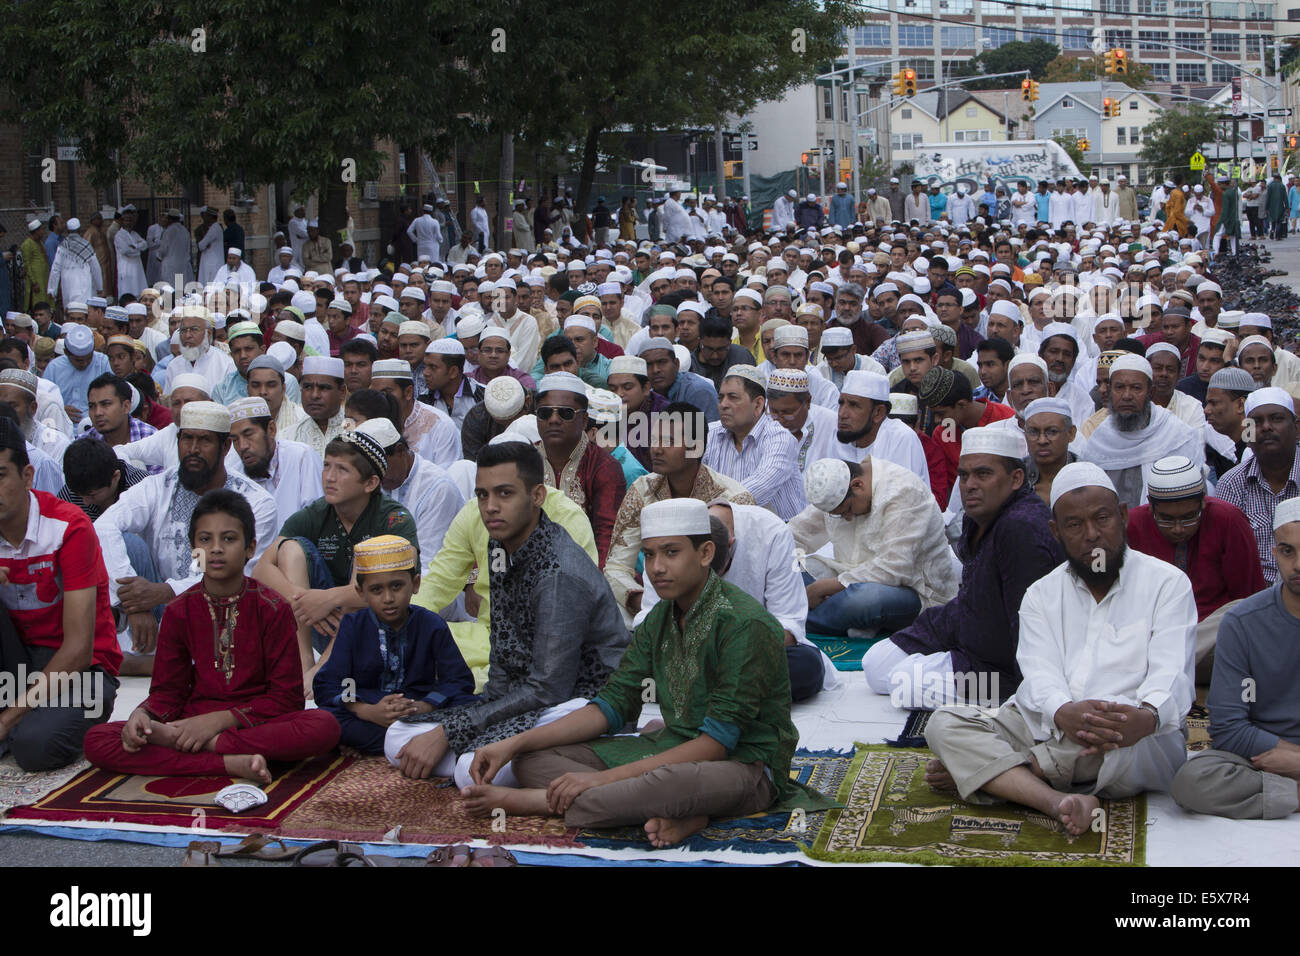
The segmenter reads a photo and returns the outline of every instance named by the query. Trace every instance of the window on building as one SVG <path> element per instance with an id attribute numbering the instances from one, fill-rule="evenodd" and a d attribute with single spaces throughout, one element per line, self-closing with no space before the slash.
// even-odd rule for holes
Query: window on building
<path id="1" fill-rule="evenodd" d="M 1168 62 L 1150 62 L 1145 64 L 1150 68 L 1152 79 L 1163 82 L 1168 82 L 1170 79 L 1170 66 Z"/>
<path id="2" fill-rule="evenodd" d="M 833 113 L 833 95 L 831 87 L 823 87 L 821 91 L 822 93 L 822 118 L 826 120 L 831 120 L 834 118 Z"/>
<path id="3" fill-rule="evenodd" d="M 909 151 L 919 147 L 923 141 L 922 134 L 918 133 L 893 133 L 891 136 L 891 147 L 894 152 L 903 151 Z"/>
<path id="4" fill-rule="evenodd" d="M 1202 16 L 1203 12 L 1201 0 L 1173 0 L 1174 17 L 1192 17 L 1197 18 Z"/>
<path id="5" fill-rule="evenodd" d="M 1168 15 L 1168 4 L 1167 0 L 1138 0 L 1137 5 L 1139 15 L 1146 16 L 1155 16 L 1164 17 Z"/>
<path id="6" fill-rule="evenodd" d="M 1131 98 L 1128 102 L 1128 109 L 1131 111 L 1137 111 L 1139 108 L 1139 101 L 1135 98 Z"/>
<path id="7" fill-rule="evenodd" d="M 1123 126 L 1116 129 L 1117 139 L 1117 144 L 1122 146 L 1127 145 L 1126 138 L 1126 130 Z"/>
<path id="8" fill-rule="evenodd" d="M 1070 139 L 1079 139 L 1087 136 L 1087 128 L 1054 128 L 1051 134 L 1053 139 L 1059 138 Z"/>
<path id="9" fill-rule="evenodd" d="M 1247 2 L 1240 4 L 1242 9 L 1241 18 L 1253 20 L 1270 20 L 1274 18 L 1274 3 L 1259 2 L 1255 3 Z"/>
<path id="10" fill-rule="evenodd" d="M 1016 41 L 1016 32 L 1014 29 L 996 28 L 986 28 L 984 36 L 989 42 L 990 48 L 997 48 L 1007 43 Z"/>
<path id="11" fill-rule="evenodd" d="M 1203 33 L 1196 31 L 1176 31 L 1174 42 L 1176 46 L 1183 48 L 1183 50 L 1191 50 L 1199 52 L 1204 52 L 1205 48 L 1205 37 Z"/>
<path id="12" fill-rule="evenodd" d="M 1300 8 L 1287 9 L 1287 19 L 1290 21 L 1300 20 Z"/>
<path id="13" fill-rule="evenodd" d="M 1067 28 L 1062 31 L 1062 47 L 1066 50 L 1090 50 L 1091 46 L 1090 30 L 1082 28 Z"/>
<path id="14" fill-rule="evenodd" d="M 964 109 L 964 115 L 968 118 L 978 118 L 978 107 L 974 106 L 966 106 Z"/>
<path id="15" fill-rule="evenodd" d="M 1099 10 L 1104 14 L 1111 14 L 1130 15 L 1130 0 L 1100 0 Z"/>
<path id="16" fill-rule="evenodd" d="M 1060 0 L 1058 7 L 1062 12 L 1062 16 L 1067 17 L 1075 17 L 1086 16 L 1091 18 L 1094 7 L 1093 0 Z"/>
<path id="17" fill-rule="evenodd" d="M 1169 37 L 1168 31 L 1140 30 L 1138 37 L 1138 51 L 1155 52 L 1163 52 L 1168 49 Z"/>
<path id="18" fill-rule="evenodd" d="M 1105 41 L 1108 48 L 1118 48 L 1131 49 L 1132 45 L 1132 32 L 1129 30 L 1121 30 L 1113 29 L 1105 31 Z"/>
<path id="19" fill-rule="evenodd" d="M 991 131 L 987 129 L 980 130 L 958 130 L 953 132 L 953 142 L 986 142 L 991 141 Z"/>
<path id="20" fill-rule="evenodd" d="M 913 113 L 912 109 L 908 108 L 904 108 L 900 110 L 900 115 L 901 119 L 906 120 L 912 119 Z"/>
<path id="21" fill-rule="evenodd" d="M 1257 34 L 1245 34 L 1245 41 L 1246 59 L 1257 59 L 1260 57 L 1264 42 L 1264 36 Z"/>
<path id="22" fill-rule="evenodd" d="M 899 47 L 909 48 L 933 46 L 933 27 L 914 24 L 899 24 Z"/>
<path id="23" fill-rule="evenodd" d="M 1074 104 L 1073 100 L 1069 97 L 1063 97 L 1060 101 L 1060 109 L 1069 109 L 1073 108 Z"/>
<path id="24" fill-rule="evenodd" d="M 943 26 L 941 30 L 941 48 L 954 51 L 966 48 L 973 48 L 975 44 L 975 29 L 971 27 L 957 27 Z"/>
<path id="25" fill-rule="evenodd" d="M 898 7 L 899 11 L 904 13 L 929 14 L 932 12 L 932 5 L 931 0 L 898 0 Z"/>
<path id="26" fill-rule="evenodd" d="M 1227 83 L 1240 74 L 1240 70 L 1235 66 L 1229 64 L 1211 63 L 1211 80 L 1215 83 Z"/>
<path id="27" fill-rule="evenodd" d="M 1238 19 L 1238 3 L 1234 2 L 1211 2 L 1209 5 L 1209 16 L 1214 18 L 1227 19 Z M 1246 6 L 1250 6 L 1247 2 Z"/>
<path id="28" fill-rule="evenodd" d="M 1218 53 L 1225 53 L 1238 54 L 1240 47 L 1240 39 L 1238 35 L 1234 33 L 1220 33 L 1216 32 L 1211 35 L 1211 52 Z"/>
<path id="29" fill-rule="evenodd" d="M 973 0 L 938 0 L 938 10 L 943 14 L 971 14 L 973 11 Z"/>
<path id="30" fill-rule="evenodd" d="M 1204 63 L 1177 63 L 1175 73 L 1176 81 L 1182 83 L 1206 83 L 1206 72 Z"/>
<path id="31" fill-rule="evenodd" d="M 889 24 L 872 24 L 874 25 L 860 26 L 856 27 L 854 33 L 854 42 L 857 47 L 889 47 L 891 43 L 891 28 Z"/>
<path id="32" fill-rule="evenodd" d="M 935 60 L 932 58 L 920 59 L 919 58 L 901 61 L 900 66 L 901 69 L 915 69 L 918 80 L 933 80 L 935 76 Z"/>
<path id="33" fill-rule="evenodd" d="M 1130 143 L 1136 145 L 1140 143 L 1140 127 L 1129 127 L 1129 137 Z"/>

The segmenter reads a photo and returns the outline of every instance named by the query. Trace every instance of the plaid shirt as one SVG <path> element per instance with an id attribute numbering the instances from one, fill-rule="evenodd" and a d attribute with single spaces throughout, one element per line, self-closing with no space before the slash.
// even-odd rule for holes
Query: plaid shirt
<path id="1" fill-rule="evenodd" d="M 148 423 L 134 417 L 128 417 L 129 431 L 128 442 L 134 442 L 154 434 L 158 430 Z M 92 437 L 102 441 L 106 439 L 92 426 L 86 430 L 85 437 Z"/>
<path id="2" fill-rule="evenodd" d="M 1265 579 L 1271 584 L 1278 580 L 1278 567 L 1271 551 L 1275 541 L 1272 526 L 1276 506 L 1283 501 L 1300 495 L 1300 453 L 1297 453 L 1287 480 L 1280 494 L 1275 494 L 1261 476 L 1258 460 L 1252 456 L 1248 461 L 1233 468 L 1221 477 L 1215 493 L 1217 497 L 1238 507 L 1246 516 L 1254 533 Z"/>

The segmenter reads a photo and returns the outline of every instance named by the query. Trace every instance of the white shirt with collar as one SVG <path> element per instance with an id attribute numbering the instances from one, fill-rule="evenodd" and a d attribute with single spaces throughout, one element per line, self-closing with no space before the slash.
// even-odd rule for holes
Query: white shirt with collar
<path id="1" fill-rule="evenodd" d="M 281 523 L 294 513 L 321 496 L 323 463 L 320 456 L 311 448 L 303 443 L 285 439 L 277 439 L 267 478 L 252 478 L 247 476 L 242 459 L 232 447 L 226 458 L 227 471 L 248 478 L 273 497 Z"/>

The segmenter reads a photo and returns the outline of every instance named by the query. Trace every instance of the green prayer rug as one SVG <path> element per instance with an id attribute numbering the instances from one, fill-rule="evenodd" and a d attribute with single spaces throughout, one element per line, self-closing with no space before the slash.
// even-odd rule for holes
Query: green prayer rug
<path id="1" fill-rule="evenodd" d="M 737 850 L 755 853 L 789 853 L 806 847 L 820 830 L 829 811 L 799 811 L 757 814 L 749 817 L 713 820 L 706 828 L 680 844 L 682 848 L 699 852 L 715 850 Z M 850 752 L 801 750 L 792 759 L 790 775 L 792 779 L 832 798 L 841 789 L 854 757 Z M 579 832 L 577 839 L 581 845 L 605 849 L 652 848 L 641 826 L 605 829 L 584 829 Z"/>
<path id="2" fill-rule="evenodd" d="M 857 638 L 841 637 L 808 633 L 807 637 L 828 656 L 838 671 L 862 671 L 862 659 L 868 649 L 887 635 L 882 635 L 872 638 Z"/>
<path id="3" fill-rule="evenodd" d="M 807 855 L 830 862 L 895 862 L 940 865 L 1007 866 L 1145 866 L 1146 796 L 1102 801 L 1104 829 L 1070 838 L 1060 823 L 1039 812 L 1009 804 L 975 805 L 962 802 L 954 793 L 935 792 L 923 781 L 926 762 L 934 756 L 929 750 L 860 744 L 837 797 L 845 809 L 829 811 Z"/>

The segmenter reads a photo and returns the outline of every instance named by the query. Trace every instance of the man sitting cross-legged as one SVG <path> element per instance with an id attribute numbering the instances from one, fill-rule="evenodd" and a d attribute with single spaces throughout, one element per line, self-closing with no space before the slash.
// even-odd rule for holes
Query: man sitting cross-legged
<path id="1" fill-rule="evenodd" d="M 754 599 L 710 571 L 714 552 L 706 503 L 688 498 L 651 503 L 641 512 L 641 538 L 647 576 L 662 599 L 637 632 L 616 672 L 588 704 L 559 720 L 479 749 L 470 768 L 474 785 L 461 789 L 471 813 L 488 814 L 498 808 L 517 815 L 562 815 L 567 826 L 602 827 L 641 825 L 657 848 L 676 844 L 706 826 L 711 817 L 748 815 L 774 807 L 819 809 L 824 801 L 789 781 L 789 765 L 799 737 L 790 717 L 790 690 L 781 625 Z M 640 715 L 647 688 L 660 706 L 664 727 L 646 734 L 611 737 Z M 495 786 L 505 765 L 511 764 L 524 790 Z"/>
<path id="2" fill-rule="evenodd" d="M 1020 603 L 1027 588 L 1061 562 L 1063 554 L 1050 532 L 1050 511 L 1025 480 L 1023 441 L 1014 429 L 981 427 L 964 431 L 957 471 L 965 518 L 957 550 L 963 564 L 957 596 L 943 605 L 926 608 L 910 626 L 873 645 L 862 659 L 863 671 L 869 687 L 878 694 L 889 694 L 897 707 L 932 708 L 947 703 L 968 702 L 993 707 L 1016 690 L 1021 678 L 1016 659 Z"/>
<path id="3" fill-rule="evenodd" d="M 339 726 L 328 712 L 304 709 L 293 614 L 288 600 L 243 573 L 255 550 L 255 520 L 251 508 L 238 492 L 220 488 L 205 493 L 193 510 L 189 524 L 189 543 L 202 555 L 203 579 L 167 605 L 161 624 L 149 697 L 124 721 L 99 725 L 85 736 L 85 753 L 93 765 L 119 773 L 158 775 L 229 775 L 271 783 L 267 760 L 297 761 L 330 751 L 339 740 Z"/>
<path id="4" fill-rule="evenodd" d="M 389 727 L 383 744 L 386 757 L 408 777 L 455 776 L 459 786 L 468 785 L 470 760 L 476 749 L 582 708 L 615 667 L 629 639 L 609 586 L 590 557 L 541 508 L 546 496 L 541 456 L 525 439 L 489 445 L 479 453 L 475 492 L 481 518 L 491 538 L 484 573 L 489 574 L 491 612 L 489 677 L 481 695 L 472 703 L 402 720 Z"/>
<path id="5" fill-rule="evenodd" d="M 994 711 L 959 704 L 938 710 L 927 725 L 926 740 L 937 757 L 927 768 L 926 780 L 937 789 L 956 789 L 964 800 L 974 803 L 1009 801 L 1030 806 L 1058 820 L 1070 834 L 1079 835 L 1091 826 L 1100 800 L 1168 788 L 1187 755 L 1181 725 L 1193 699 L 1196 607 L 1189 578 L 1174 566 L 1126 547 L 1127 512 L 1105 472 L 1092 463 L 1078 462 L 1065 466 L 1053 481 L 1052 526 L 1068 560 L 1029 587 L 1021 604 L 1017 661 L 1024 679 L 1011 701 Z"/>
<path id="6" fill-rule="evenodd" d="M 1239 603 L 1225 615 L 1218 634 L 1215 666 L 1207 702 L 1211 715 L 1210 731 L 1214 749 L 1194 755 L 1175 775 L 1171 792 L 1179 805 L 1191 811 L 1241 819 L 1272 819 L 1286 817 L 1300 808 L 1300 697 L 1297 693 L 1300 658 L 1295 637 L 1300 630 L 1300 498 L 1291 498 L 1278 505 L 1273 518 L 1274 548 L 1279 581 Z"/>

